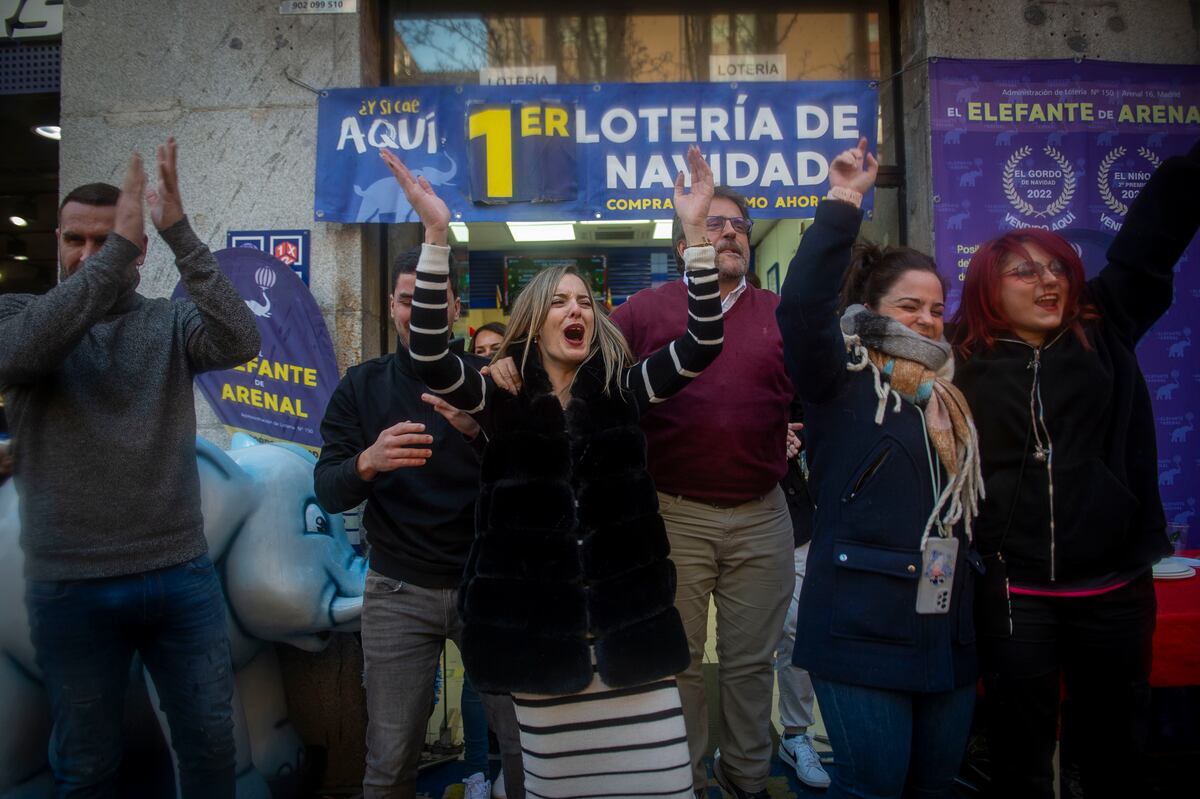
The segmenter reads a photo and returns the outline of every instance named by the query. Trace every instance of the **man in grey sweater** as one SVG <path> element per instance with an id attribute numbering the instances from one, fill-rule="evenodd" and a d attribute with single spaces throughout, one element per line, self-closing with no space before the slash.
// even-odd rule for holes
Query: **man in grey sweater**
<path id="1" fill-rule="evenodd" d="M 51 761 L 59 795 L 111 796 L 120 759 L 123 700 L 133 653 L 140 653 L 168 720 L 184 797 L 234 797 L 235 750 L 231 710 L 233 683 L 224 604 L 203 533 L 194 440 L 193 375 L 202 371 L 232 367 L 255 356 L 261 344 L 254 317 L 185 218 L 177 182 L 174 139 L 157 149 L 158 188 L 148 192 L 141 157 L 133 155 L 120 190 L 105 184 L 89 184 L 69 193 L 60 208 L 58 236 L 61 281 L 45 295 L 0 295 L 0 381 L 13 438 L 16 484 L 19 492 L 30 630 L 52 709 Z M 171 250 L 191 301 L 152 300 L 137 293 L 138 269 L 145 255 L 144 202 L 158 231 Z"/>

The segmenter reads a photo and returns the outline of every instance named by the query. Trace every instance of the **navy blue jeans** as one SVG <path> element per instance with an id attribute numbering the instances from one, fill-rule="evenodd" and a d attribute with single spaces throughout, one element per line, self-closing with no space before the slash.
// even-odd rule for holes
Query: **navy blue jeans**
<path id="1" fill-rule="evenodd" d="M 471 682 L 469 674 L 465 674 L 460 701 L 464 743 L 464 761 L 468 768 L 468 773 L 483 772 L 490 780 L 491 776 L 488 755 L 488 723 L 485 709 L 481 699 Z"/>
<path id="2" fill-rule="evenodd" d="M 975 702 L 976 688 L 974 683 L 947 692 L 921 693 L 880 689 L 812 678 L 818 702 L 834 754 L 835 766 L 826 799 L 854 798 L 859 799 L 940 799 L 949 796 L 966 748 Z"/>
<path id="3" fill-rule="evenodd" d="M 121 759 L 121 724 L 133 655 L 137 651 L 151 677 L 168 724 L 179 765 L 180 790 L 184 799 L 234 797 L 235 755 L 232 716 L 233 677 L 222 592 L 211 560 L 205 555 L 177 566 L 115 578 L 57 581 L 29 581 L 26 596 L 32 639 L 50 702 L 53 724 L 49 755 L 56 782 L 56 798 L 115 797 L 115 779 Z"/>

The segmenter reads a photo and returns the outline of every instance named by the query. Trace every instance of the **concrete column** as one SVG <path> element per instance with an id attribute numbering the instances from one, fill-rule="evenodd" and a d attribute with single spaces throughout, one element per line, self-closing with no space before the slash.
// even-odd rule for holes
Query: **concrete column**
<path id="1" fill-rule="evenodd" d="M 138 148 L 152 170 L 154 147 L 172 133 L 179 142 L 180 180 L 185 207 L 198 234 L 213 250 L 224 248 L 227 229 L 311 229 L 311 291 L 320 306 L 342 370 L 378 350 L 377 252 L 370 253 L 371 231 L 360 226 L 313 222 L 317 95 L 287 79 L 287 75 L 317 88 L 378 84 L 377 3 L 361 0 L 359 14 L 280 15 L 277 2 L 158 0 L 66 0 L 62 46 L 60 192 L 91 181 L 119 182 L 130 151 Z M 178 280 L 168 249 L 150 230 L 149 254 L 142 273 L 141 291 L 150 296 L 168 296 Z M 221 444 L 227 437 L 206 404 L 197 398 L 200 433 Z"/>

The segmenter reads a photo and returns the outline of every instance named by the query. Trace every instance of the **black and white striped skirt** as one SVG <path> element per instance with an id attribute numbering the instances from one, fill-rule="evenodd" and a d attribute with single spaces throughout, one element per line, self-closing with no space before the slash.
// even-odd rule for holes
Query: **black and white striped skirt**
<path id="1" fill-rule="evenodd" d="M 611 689 L 595 676 L 589 687 L 580 693 L 558 696 L 513 694 L 524 760 L 526 792 L 531 799 L 580 799 L 654 796 L 669 799 L 692 799 L 692 778 L 688 745 L 678 690 L 674 677 L 631 688 Z"/>

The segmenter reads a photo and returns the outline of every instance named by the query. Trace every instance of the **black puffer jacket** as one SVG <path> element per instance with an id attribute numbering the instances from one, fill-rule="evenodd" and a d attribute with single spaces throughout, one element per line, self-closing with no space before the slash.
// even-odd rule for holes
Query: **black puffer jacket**
<path id="1" fill-rule="evenodd" d="M 1038 349 L 1011 335 L 960 362 L 955 381 L 975 411 L 987 496 L 976 525 L 976 540 L 981 553 L 1004 552 L 1010 580 L 1027 585 L 1068 584 L 1135 572 L 1170 552 L 1158 486 L 1154 411 L 1135 352 L 1136 344 L 1172 303 L 1173 268 L 1200 224 L 1200 148 L 1198 144 L 1188 155 L 1165 160 L 1141 191 L 1108 253 L 1108 264 L 1085 288 L 1082 298 L 1096 307 L 1101 319 L 1084 323 L 1087 346 L 1068 330 L 1053 335 Z M 1041 409 L 1038 433 L 1051 448 L 1051 457 L 1039 459 L 1030 402 Z"/>
<path id="2" fill-rule="evenodd" d="M 477 505 L 477 533 L 460 593 L 460 609 L 464 622 L 464 662 L 475 686 L 484 691 L 565 694 L 585 689 L 593 677 L 592 644 L 599 676 L 611 687 L 637 685 L 677 673 L 687 666 L 690 656 L 680 617 L 674 606 L 675 573 L 652 479 L 646 471 L 646 443 L 633 396 L 616 388 L 603 394 L 603 363 L 597 355 L 581 366 L 565 410 L 554 395 L 537 357 L 528 359 L 519 396 L 497 392 L 491 401 L 491 437 L 483 459 L 481 492 Z"/>

